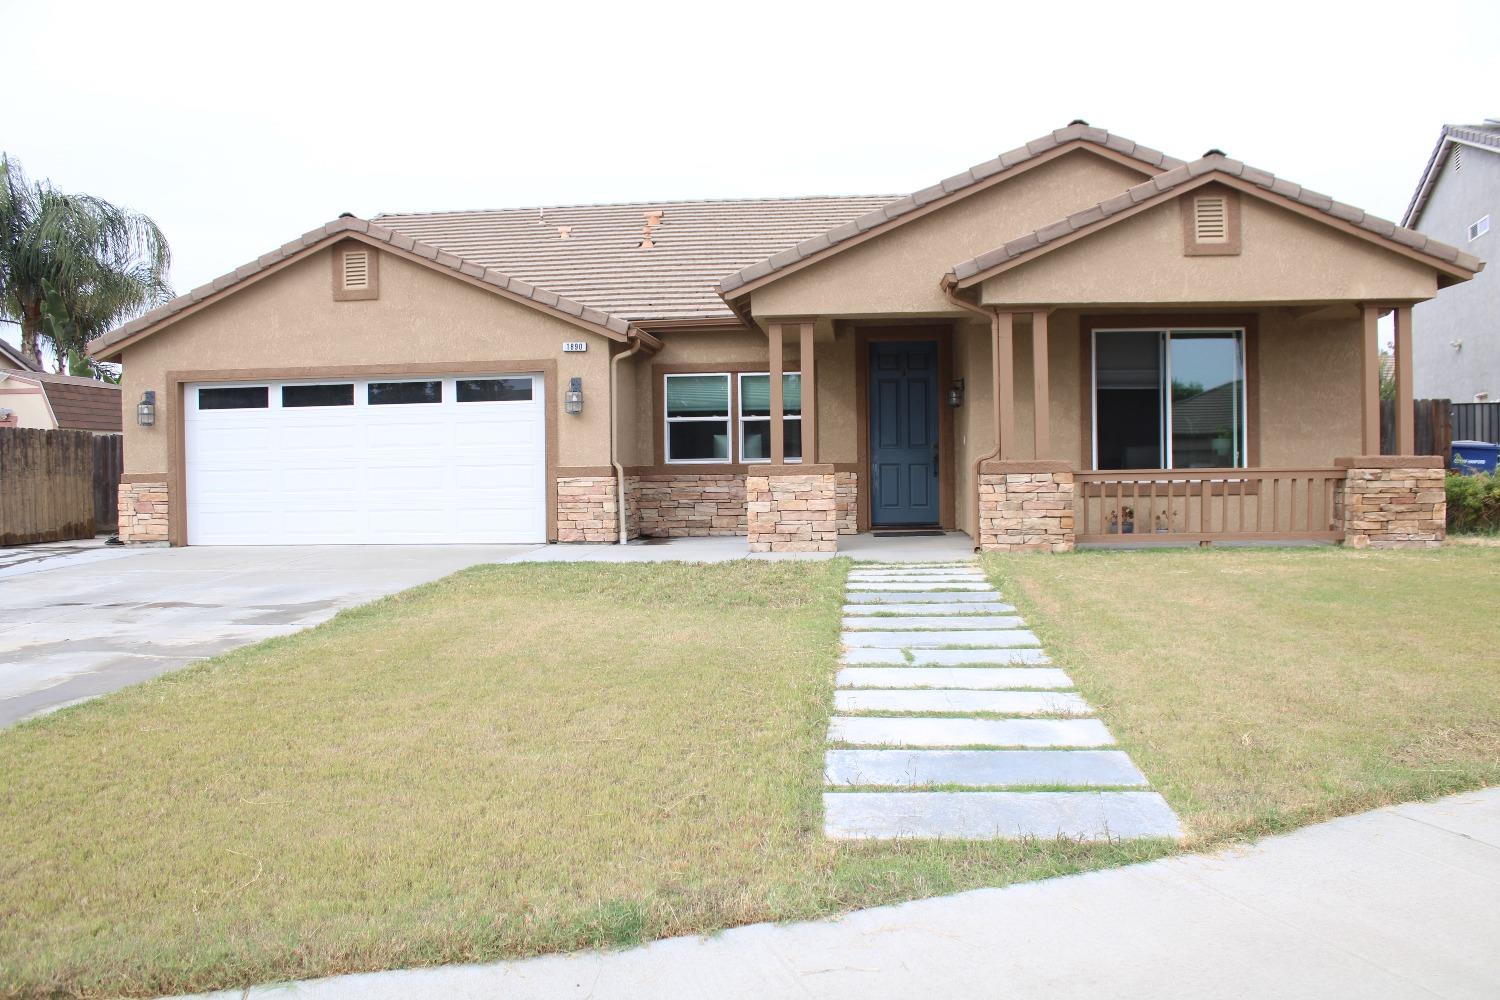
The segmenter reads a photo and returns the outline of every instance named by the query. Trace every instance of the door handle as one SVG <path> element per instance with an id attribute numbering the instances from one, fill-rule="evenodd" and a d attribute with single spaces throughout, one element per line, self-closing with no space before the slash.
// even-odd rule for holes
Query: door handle
<path id="1" fill-rule="evenodd" d="M 937 475 L 939 471 L 939 456 L 937 447 L 935 445 L 932 452 L 932 471 L 934 475 Z"/>

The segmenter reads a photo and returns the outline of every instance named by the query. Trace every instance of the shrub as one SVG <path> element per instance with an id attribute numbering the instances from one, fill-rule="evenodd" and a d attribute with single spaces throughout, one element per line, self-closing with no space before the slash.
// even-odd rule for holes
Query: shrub
<path id="1" fill-rule="evenodd" d="M 1446 477 L 1447 521 L 1450 532 L 1500 532 L 1500 475 L 1481 474 L 1477 475 L 1450 475 Z"/>

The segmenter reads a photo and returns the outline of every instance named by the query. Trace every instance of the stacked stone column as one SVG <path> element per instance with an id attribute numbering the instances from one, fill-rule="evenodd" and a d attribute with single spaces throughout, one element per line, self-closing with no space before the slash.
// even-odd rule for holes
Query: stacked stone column
<path id="1" fill-rule="evenodd" d="M 169 488 L 167 482 L 120 482 L 118 489 L 118 517 L 117 534 L 121 541 L 127 543 L 166 543 L 169 539 Z"/>
<path id="2" fill-rule="evenodd" d="M 753 552 L 836 552 L 840 523 L 838 485 L 832 466 L 784 466 L 756 472 L 746 476 L 746 501 L 749 550 Z"/>
<path id="3" fill-rule="evenodd" d="M 618 542 L 619 524 L 617 517 L 617 485 L 614 476 L 561 477 L 557 481 L 557 521 L 559 542 L 588 542 L 609 543 Z M 627 479 L 626 525 L 628 537 L 636 537 L 639 533 L 629 502 L 631 482 Z"/>
<path id="4" fill-rule="evenodd" d="M 1436 548 L 1446 536 L 1446 498 L 1442 460 L 1435 456 L 1364 456 L 1337 460 L 1337 466 L 1348 469 L 1340 495 L 1340 519 L 1345 536 L 1344 544 L 1356 548 Z"/>
<path id="5" fill-rule="evenodd" d="M 990 461 L 981 464 L 978 492 L 980 545 L 982 551 L 1011 552 L 1071 552 L 1076 541 L 1074 517 L 1075 476 L 1072 467 L 1066 463 L 1053 461 Z"/>

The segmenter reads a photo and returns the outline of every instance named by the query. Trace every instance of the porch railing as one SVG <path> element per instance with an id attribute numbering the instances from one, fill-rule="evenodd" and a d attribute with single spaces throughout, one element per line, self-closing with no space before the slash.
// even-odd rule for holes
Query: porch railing
<path id="1" fill-rule="evenodd" d="M 1255 469 L 1232 469 L 1088 471 L 1076 474 L 1075 529 L 1078 543 L 1137 543 L 1152 539 L 1188 541 L 1240 540 L 1342 540 L 1339 509 L 1341 484 L 1347 473 L 1341 469 Z"/>

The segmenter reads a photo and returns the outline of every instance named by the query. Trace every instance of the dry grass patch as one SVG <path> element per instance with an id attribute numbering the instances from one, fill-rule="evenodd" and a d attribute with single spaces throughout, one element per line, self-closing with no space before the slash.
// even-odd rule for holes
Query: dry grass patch
<path id="1" fill-rule="evenodd" d="M 1197 846 L 1265 834 L 1381 805 L 1500 783 L 1500 657 L 1495 653 L 1500 615 L 1500 550 L 1476 546 L 1425 552 L 1363 552 L 1335 549 L 1086 552 L 1068 558 L 986 557 L 985 564 L 1152 782 L 1182 815 Z"/>
<path id="2" fill-rule="evenodd" d="M 821 836 L 822 755 L 832 697 L 845 562 L 696 565 L 513 565 L 477 568 L 343 614 L 323 627 L 249 648 L 0 734 L 0 994 L 109 996 L 182 992 L 372 969 L 497 959 L 717 929 L 749 921 L 809 917 L 890 901 L 1083 870 L 1161 854 L 1166 845 L 990 844 L 829 845 Z"/>

